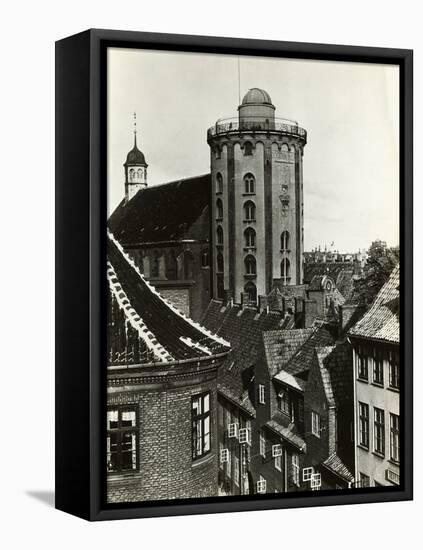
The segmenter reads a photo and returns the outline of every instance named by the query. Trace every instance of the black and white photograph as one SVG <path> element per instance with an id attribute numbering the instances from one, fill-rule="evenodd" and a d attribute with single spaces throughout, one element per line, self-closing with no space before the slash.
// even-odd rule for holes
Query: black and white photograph
<path id="1" fill-rule="evenodd" d="M 400 267 L 400 73 L 398 65 L 386 64 L 108 47 L 107 52 L 107 228 L 107 340 L 105 456 L 101 458 L 106 470 L 108 504 L 275 495 L 291 497 L 290 493 L 316 495 L 339 490 L 339 499 L 350 491 L 394 491 L 402 485 L 401 454 Z"/>

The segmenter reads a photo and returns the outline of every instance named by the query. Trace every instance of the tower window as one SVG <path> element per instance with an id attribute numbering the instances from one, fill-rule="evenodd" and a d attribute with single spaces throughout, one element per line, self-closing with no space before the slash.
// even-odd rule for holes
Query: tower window
<path id="1" fill-rule="evenodd" d="M 176 280 L 177 278 L 178 268 L 178 264 L 175 251 L 171 250 L 167 256 L 166 261 L 167 259 L 166 266 L 166 278 L 169 280 Z"/>
<path id="2" fill-rule="evenodd" d="M 137 411 L 133 408 L 123 408 L 118 408 L 107 410 L 107 470 L 110 472 L 132 471 L 138 469 L 138 454 Z"/>
<path id="3" fill-rule="evenodd" d="M 216 204 L 216 218 L 219 219 L 223 219 L 223 204 L 221 200 L 222 199 L 217 199 Z"/>
<path id="4" fill-rule="evenodd" d="M 219 171 L 216 175 L 216 193 L 223 193 L 223 178 L 221 173 Z"/>
<path id="5" fill-rule="evenodd" d="M 251 201 L 247 201 L 244 205 L 244 216 L 246 221 L 255 221 L 256 217 L 256 209 L 255 204 Z"/>
<path id="6" fill-rule="evenodd" d="M 137 174 L 138 180 L 141 180 L 143 175 L 143 172 L 141 168 L 139 170 L 138 168 Z"/>
<path id="7" fill-rule="evenodd" d="M 217 256 L 217 272 L 219 273 L 223 273 L 224 271 L 224 262 L 223 255 L 222 253 L 218 253 Z"/>
<path id="8" fill-rule="evenodd" d="M 209 392 L 192 397 L 191 405 L 192 425 L 192 457 L 194 460 L 205 455 L 210 451 L 211 445 L 211 432 L 210 403 L 210 393 Z"/>
<path id="9" fill-rule="evenodd" d="M 244 176 L 244 192 L 247 194 L 254 194 L 255 192 L 255 178 L 253 174 L 249 173 Z"/>
<path id="10" fill-rule="evenodd" d="M 252 281 L 248 281 L 244 287 L 244 291 L 248 294 L 248 298 L 250 302 L 256 302 L 257 300 L 257 290 L 255 285 Z"/>
<path id="11" fill-rule="evenodd" d="M 281 276 L 283 283 L 283 284 L 287 285 L 289 283 L 290 279 L 290 263 L 288 259 L 284 258 L 281 263 Z"/>
<path id="12" fill-rule="evenodd" d="M 247 255 L 244 261 L 245 265 L 245 273 L 248 275 L 256 275 L 256 259 L 251 255 Z"/>
<path id="13" fill-rule="evenodd" d="M 207 249 L 203 249 L 202 256 L 202 267 L 209 267 L 209 250 Z"/>
<path id="14" fill-rule="evenodd" d="M 244 234 L 245 244 L 246 247 L 255 247 L 256 245 L 256 234 L 255 230 L 251 227 L 249 227 L 245 230 Z"/>
<path id="15" fill-rule="evenodd" d="M 135 173 L 134 169 L 131 168 L 129 171 L 129 180 L 132 181 L 134 180 Z"/>
<path id="16" fill-rule="evenodd" d="M 216 239 L 217 245 L 223 245 L 224 243 L 224 239 L 223 230 L 221 226 L 218 226 L 216 232 Z"/>
<path id="17" fill-rule="evenodd" d="M 151 277 L 158 277 L 159 275 L 159 253 L 156 251 L 155 250 L 153 257 L 151 268 Z"/>
<path id="18" fill-rule="evenodd" d="M 281 235 L 281 250 L 283 251 L 287 251 L 289 250 L 289 246 L 290 236 L 288 231 L 283 231 Z"/>
<path id="19" fill-rule="evenodd" d="M 244 147 L 244 155 L 247 156 L 252 156 L 253 152 L 253 147 L 251 142 L 245 142 Z"/>

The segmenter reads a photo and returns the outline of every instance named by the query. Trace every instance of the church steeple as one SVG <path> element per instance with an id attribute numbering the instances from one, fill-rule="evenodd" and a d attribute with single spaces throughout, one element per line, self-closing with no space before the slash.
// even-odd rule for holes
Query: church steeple
<path id="1" fill-rule="evenodd" d="M 134 111 L 134 145 L 132 149 L 128 154 L 124 164 L 125 176 L 125 192 L 126 200 L 129 201 L 142 189 L 147 187 L 147 169 L 148 165 L 146 162 L 144 154 L 138 149 L 137 142 L 137 129 L 136 114 Z"/>

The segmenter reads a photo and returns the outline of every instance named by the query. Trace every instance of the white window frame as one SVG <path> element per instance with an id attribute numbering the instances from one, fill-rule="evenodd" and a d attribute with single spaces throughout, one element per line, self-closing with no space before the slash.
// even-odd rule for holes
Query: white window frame
<path id="1" fill-rule="evenodd" d="M 305 467 L 307 468 L 303 468 L 303 477 L 302 475 L 303 482 L 311 481 L 312 476 L 314 473 L 314 467 Z"/>
<path id="2" fill-rule="evenodd" d="M 238 436 L 239 427 L 238 423 L 229 423 L 228 426 L 228 437 L 231 438 L 237 438 Z"/>
<path id="3" fill-rule="evenodd" d="M 230 458 L 230 453 L 229 449 L 225 448 L 220 450 L 220 463 L 225 463 L 229 462 Z"/>
<path id="4" fill-rule="evenodd" d="M 258 481 L 257 482 L 257 493 L 260 494 L 265 494 L 267 489 L 267 483 L 266 479 L 262 476 L 260 474 L 260 477 Z"/>
<path id="5" fill-rule="evenodd" d="M 320 489 L 321 485 L 321 474 L 319 473 L 313 473 L 310 480 L 310 485 L 311 489 L 317 490 Z"/>
<path id="6" fill-rule="evenodd" d="M 320 414 L 315 411 L 311 410 L 311 430 L 313 435 L 319 438 L 321 437 L 321 418 Z"/>
<path id="7" fill-rule="evenodd" d="M 261 384 L 259 384 L 258 387 L 258 395 L 259 403 L 261 404 L 265 404 L 265 385 Z"/>
<path id="8" fill-rule="evenodd" d="M 291 459 L 292 473 L 292 480 L 295 485 L 299 487 L 300 485 L 300 476 L 299 455 L 296 453 L 292 453 Z"/>
<path id="9" fill-rule="evenodd" d="M 239 430 L 239 443 L 242 444 L 246 444 L 251 445 L 251 439 L 250 432 L 249 428 L 242 428 L 240 429 Z"/>
<path id="10" fill-rule="evenodd" d="M 274 458 L 282 456 L 282 445 L 280 444 L 276 444 L 272 445 L 272 457 L 274 457 Z"/>
<path id="11" fill-rule="evenodd" d="M 263 432 L 261 430 L 259 436 L 260 455 L 265 458 L 266 456 L 266 438 Z"/>
<path id="12" fill-rule="evenodd" d="M 233 475 L 234 473 L 233 478 L 235 485 L 239 487 L 240 483 L 240 478 L 239 480 L 240 474 L 240 463 L 239 458 L 235 455 L 234 454 Z"/>
<path id="13" fill-rule="evenodd" d="M 281 454 L 279 455 L 274 456 L 274 466 L 277 471 L 281 472 L 282 470 L 282 456 Z"/>

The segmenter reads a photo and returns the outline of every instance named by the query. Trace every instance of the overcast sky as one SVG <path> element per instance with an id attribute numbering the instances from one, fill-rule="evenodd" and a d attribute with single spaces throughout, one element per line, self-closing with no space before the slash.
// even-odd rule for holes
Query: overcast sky
<path id="1" fill-rule="evenodd" d="M 294 119 L 309 133 L 304 155 L 304 180 L 305 250 L 334 242 L 337 249 L 351 252 L 368 246 L 373 239 L 380 238 L 392 245 L 399 243 L 399 72 L 397 67 L 383 65 L 276 59 L 240 56 L 240 81 L 241 97 L 252 87 L 263 88 L 269 93 L 276 108 L 276 116 Z M 133 111 L 137 113 L 138 145 L 145 155 L 148 166 L 148 185 L 153 185 L 210 172 L 210 152 L 206 140 L 207 129 L 219 118 L 237 115 L 238 97 L 237 58 L 232 56 L 166 52 L 129 49 L 109 49 L 108 73 L 108 178 L 109 214 L 124 196 L 124 176 L 123 165 L 127 152 L 133 147 Z"/>

